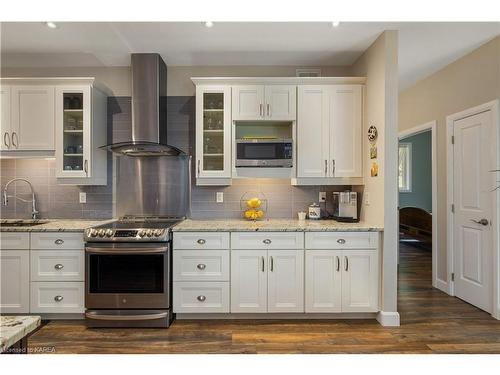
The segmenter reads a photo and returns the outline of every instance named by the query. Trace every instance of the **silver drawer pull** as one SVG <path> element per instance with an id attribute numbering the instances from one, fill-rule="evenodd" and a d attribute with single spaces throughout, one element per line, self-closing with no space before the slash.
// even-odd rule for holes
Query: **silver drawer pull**
<path id="1" fill-rule="evenodd" d="M 206 265 L 204 264 L 198 264 L 197 267 L 199 270 L 204 270 L 206 267 Z"/>
<path id="2" fill-rule="evenodd" d="M 264 239 L 263 242 L 265 244 L 271 244 L 272 241 L 269 239 Z"/>
<path id="3" fill-rule="evenodd" d="M 206 299 L 207 298 L 203 295 L 199 295 L 198 297 L 197 295 L 197 300 L 201 302 L 204 302 Z"/>
<path id="4" fill-rule="evenodd" d="M 204 239 L 198 239 L 197 242 L 198 244 L 202 245 L 206 243 L 206 240 Z"/>
<path id="5" fill-rule="evenodd" d="M 57 264 L 53 267 L 57 270 L 60 270 L 64 268 L 64 265 L 62 264 Z"/>
<path id="6" fill-rule="evenodd" d="M 342 239 L 338 239 L 337 242 L 340 244 L 345 244 L 346 240 L 341 238 Z"/>
<path id="7" fill-rule="evenodd" d="M 58 295 L 54 297 L 54 300 L 57 302 L 61 302 L 63 300 L 63 296 Z"/>
<path id="8" fill-rule="evenodd" d="M 64 243 L 64 240 L 60 239 L 58 239 L 54 241 L 55 244 L 60 245 Z"/>

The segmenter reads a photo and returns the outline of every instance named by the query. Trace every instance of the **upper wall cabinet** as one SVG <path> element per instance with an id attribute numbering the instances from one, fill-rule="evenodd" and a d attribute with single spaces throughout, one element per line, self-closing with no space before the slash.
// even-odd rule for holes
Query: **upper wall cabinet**
<path id="1" fill-rule="evenodd" d="M 362 178 L 362 94 L 363 90 L 362 85 L 305 85 L 299 86 L 298 93 L 297 148 L 297 179 L 299 185 L 302 178 L 307 183 L 335 183 L 340 178 Z"/>
<path id="2" fill-rule="evenodd" d="M 232 87 L 232 121 L 254 121 L 258 120 L 281 121 L 294 121 L 296 118 L 296 85 L 241 85 Z"/>
<path id="3" fill-rule="evenodd" d="M 197 185 L 221 185 L 230 184 L 231 174 L 231 87 L 223 85 L 219 86 L 205 86 L 204 85 L 196 87 L 196 171 Z"/>
<path id="4" fill-rule="evenodd" d="M 2 114 L 1 118 L 2 140 L 2 151 L 53 151 L 55 148 L 54 137 L 54 86 L 42 85 L 17 85 L 2 85 L 1 93 L 2 101 Z"/>

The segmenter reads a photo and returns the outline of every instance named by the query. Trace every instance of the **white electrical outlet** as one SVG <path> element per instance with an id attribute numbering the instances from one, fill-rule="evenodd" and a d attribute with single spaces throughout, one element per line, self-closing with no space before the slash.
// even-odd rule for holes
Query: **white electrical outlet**
<path id="1" fill-rule="evenodd" d="M 319 202 L 325 202 L 326 200 L 326 192 L 319 192 Z"/>
<path id="2" fill-rule="evenodd" d="M 365 205 L 370 205 L 370 194 L 369 192 L 365 192 L 364 195 L 364 201 Z"/>
<path id="3" fill-rule="evenodd" d="M 216 195 L 216 202 L 218 203 L 222 203 L 223 201 L 223 192 L 217 192 Z"/>
<path id="4" fill-rule="evenodd" d="M 84 192 L 80 192 L 79 195 L 79 203 L 86 203 L 86 193 Z"/>

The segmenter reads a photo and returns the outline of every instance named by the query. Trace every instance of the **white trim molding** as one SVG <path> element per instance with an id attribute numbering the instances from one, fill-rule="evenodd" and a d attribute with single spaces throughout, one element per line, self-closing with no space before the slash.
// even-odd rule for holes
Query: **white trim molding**
<path id="1" fill-rule="evenodd" d="M 366 77 L 191 77 L 192 82 L 196 85 L 201 85 L 205 84 L 214 85 L 243 85 L 247 84 L 258 85 L 284 84 L 291 85 L 297 85 L 301 84 L 314 85 L 343 84 L 366 84 Z"/>
<path id="2" fill-rule="evenodd" d="M 446 117 L 447 129 L 447 215 L 447 262 L 448 276 L 449 280 L 448 285 L 449 294 L 454 295 L 454 284 L 451 280 L 450 276 L 453 271 L 453 214 L 451 210 L 451 205 L 454 201 L 453 192 L 453 149 L 451 141 L 451 137 L 453 133 L 455 121 L 487 111 L 491 111 L 492 117 L 492 149 L 496 151 L 495 159 L 496 169 L 500 169 L 500 152 L 499 147 L 500 133 L 499 100 L 497 99 L 457 113 L 452 114 Z M 500 213 L 500 188 L 493 194 L 492 205 L 493 207 L 492 222 L 493 239 L 492 244 L 492 262 L 493 266 L 492 279 L 492 310 L 491 315 L 495 318 L 500 320 Z M 496 180 L 493 175 L 492 181 Z M 498 171 L 496 176 L 500 175 Z"/>
<path id="3" fill-rule="evenodd" d="M 376 320 L 383 326 L 387 327 L 396 326 L 400 326 L 400 316 L 398 312 L 390 312 L 380 311 L 377 315 Z"/>
<path id="4" fill-rule="evenodd" d="M 438 256 L 437 252 L 439 248 L 438 245 L 437 227 L 438 219 L 437 196 L 437 124 L 436 119 L 427 123 L 410 128 L 403 131 L 399 132 L 399 140 L 405 140 L 403 139 L 431 130 L 431 154 L 432 195 L 432 231 L 433 235 L 432 240 L 432 285 L 436 288 L 448 293 L 448 285 L 446 281 L 438 278 Z"/>

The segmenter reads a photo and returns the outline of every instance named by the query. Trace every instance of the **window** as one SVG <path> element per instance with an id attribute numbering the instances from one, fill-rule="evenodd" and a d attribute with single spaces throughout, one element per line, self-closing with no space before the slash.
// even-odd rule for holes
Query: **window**
<path id="1" fill-rule="evenodd" d="M 399 163 L 398 174 L 399 192 L 411 192 L 411 163 L 412 147 L 411 143 L 399 143 Z"/>

